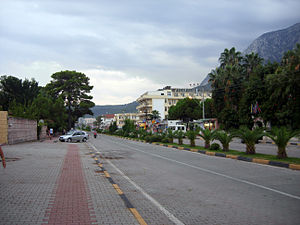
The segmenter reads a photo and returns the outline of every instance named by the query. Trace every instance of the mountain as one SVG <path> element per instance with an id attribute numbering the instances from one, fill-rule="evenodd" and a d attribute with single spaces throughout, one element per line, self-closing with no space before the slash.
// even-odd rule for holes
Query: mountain
<path id="1" fill-rule="evenodd" d="M 100 115 L 107 114 L 127 113 L 132 113 L 137 112 L 136 108 L 138 104 L 135 100 L 134 102 L 128 104 L 120 105 L 105 105 L 101 106 L 97 105 L 92 108 L 91 109 L 94 114 L 94 116 L 92 117 L 96 117 Z"/>
<path id="2" fill-rule="evenodd" d="M 258 53 L 260 57 L 264 58 L 265 62 L 271 61 L 272 62 L 280 62 L 283 54 L 289 50 L 291 50 L 295 47 L 297 43 L 300 43 L 300 23 L 298 23 L 285 29 L 280 30 L 266 33 L 262 35 L 253 41 L 250 45 L 242 54 L 250 54 L 251 52 Z"/>
<path id="3" fill-rule="evenodd" d="M 285 29 L 275 31 L 266 33 L 262 35 L 253 41 L 246 49 L 243 53 L 243 55 L 250 54 L 251 52 L 258 53 L 260 57 L 264 58 L 264 61 L 267 62 L 270 60 L 272 62 L 277 61 L 275 62 L 280 62 L 283 54 L 289 50 L 291 50 L 295 47 L 297 43 L 300 43 L 300 23 L 298 23 Z M 209 76 L 207 75 L 198 87 L 201 91 L 201 88 L 210 88 L 210 85 L 208 84 Z"/>

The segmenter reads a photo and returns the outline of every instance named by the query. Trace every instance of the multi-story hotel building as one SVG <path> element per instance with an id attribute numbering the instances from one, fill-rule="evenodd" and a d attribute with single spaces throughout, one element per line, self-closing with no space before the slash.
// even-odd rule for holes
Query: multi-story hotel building
<path id="1" fill-rule="evenodd" d="M 116 126 L 117 124 L 118 128 L 122 128 L 125 123 L 125 120 L 128 119 L 133 120 L 136 124 L 139 120 L 139 117 L 137 113 L 122 113 L 120 114 L 115 114 L 114 119 L 115 122 L 116 120 Z"/>
<path id="2" fill-rule="evenodd" d="M 171 106 L 176 104 L 178 101 L 187 97 L 202 100 L 207 98 L 211 98 L 211 92 L 202 92 L 200 88 L 199 92 L 197 88 L 172 88 L 171 86 L 167 86 L 162 89 L 158 89 L 157 91 L 149 91 L 141 95 L 137 100 L 139 104 L 137 107 L 138 113 L 138 117 L 139 115 L 141 121 L 145 120 L 147 116 L 153 112 L 154 110 L 158 111 L 161 118 L 161 120 L 166 119 L 168 115 L 168 111 Z"/>

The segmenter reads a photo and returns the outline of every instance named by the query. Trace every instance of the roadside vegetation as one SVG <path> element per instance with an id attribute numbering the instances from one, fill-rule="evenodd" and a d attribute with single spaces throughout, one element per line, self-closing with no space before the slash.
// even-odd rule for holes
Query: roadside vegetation
<path id="1" fill-rule="evenodd" d="M 259 128 L 252 130 L 242 126 L 240 129 L 232 130 L 229 132 L 225 130 L 219 130 L 211 131 L 208 129 L 201 129 L 190 130 L 185 133 L 181 131 L 172 132 L 170 129 L 165 132 L 159 133 L 153 133 L 142 128 L 139 129 L 135 126 L 125 127 L 121 129 L 117 129 L 113 123 L 108 130 L 102 131 L 103 133 L 123 137 L 129 138 L 150 143 L 155 143 L 175 146 L 187 148 L 228 154 L 242 156 L 250 158 L 256 158 L 275 161 L 300 164 L 300 158 L 289 158 L 286 154 L 282 158 L 282 151 L 285 150 L 287 144 L 290 138 L 299 136 L 299 132 L 294 131 L 294 132 L 287 130 L 283 127 L 279 128 L 274 127 L 271 131 L 265 132 Z M 271 155 L 256 153 L 255 150 L 255 144 L 257 144 L 259 139 L 264 136 L 272 137 L 279 149 L 276 155 Z M 245 151 L 240 151 L 229 149 L 229 145 L 233 138 L 238 138 L 245 143 Z M 195 141 L 197 137 L 204 139 L 204 146 L 196 146 Z M 208 138 L 210 142 L 217 141 L 221 142 L 222 148 L 218 143 L 214 142 L 208 148 Z M 190 140 L 190 144 L 183 144 L 183 138 L 187 138 Z M 132 124 L 129 119 L 126 123 Z M 174 139 L 178 139 L 175 143 Z"/>

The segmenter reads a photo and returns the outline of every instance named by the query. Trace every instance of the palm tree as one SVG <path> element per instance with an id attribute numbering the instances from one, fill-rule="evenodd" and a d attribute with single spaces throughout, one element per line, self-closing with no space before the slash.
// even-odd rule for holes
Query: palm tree
<path id="1" fill-rule="evenodd" d="M 264 136 L 262 129 L 258 128 L 251 130 L 249 128 L 245 127 L 241 127 L 240 129 L 234 132 L 235 135 L 240 138 L 245 142 L 246 146 L 246 154 L 255 154 L 255 145 L 260 138 Z"/>
<path id="2" fill-rule="evenodd" d="M 150 115 L 151 120 L 155 120 L 160 118 L 160 112 L 156 110 L 153 110 L 151 114 Z"/>
<path id="3" fill-rule="evenodd" d="M 262 64 L 263 60 L 263 58 L 259 57 L 258 53 L 256 53 L 256 54 L 252 52 L 253 53 L 245 55 L 244 59 L 243 60 L 244 66 L 246 70 L 247 77 L 248 79 L 251 73 L 252 73 L 255 68 Z"/>
<path id="4" fill-rule="evenodd" d="M 223 147 L 223 151 L 229 151 L 229 144 L 235 136 L 235 135 L 228 133 L 222 130 L 217 130 L 215 134 L 215 139 L 219 140 L 221 143 Z"/>
<path id="5" fill-rule="evenodd" d="M 200 128 L 200 132 L 201 131 L 199 135 L 203 138 L 205 142 L 205 146 L 203 146 L 207 149 L 211 148 L 210 147 L 210 143 L 214 138 L 215 131 L 210 131 L 212 130 Z"/>
<path id="6" fill-rule="evenodd" d="M 198 131 L 190 130 L 189 129 L 186 133 L 187 136 L 190 141 L 190 145 L 191 147 L 195 147 L 196 146 L 195 143 L 196 136 L 198 133 Z"/>
<path id="7" fill-rule="evenodd" d="M 294 131 L 290 130 L 285 127 L 281 127 L 277 128 L 278 127 L 273 127 L 269 133 L 266 133 L 266 136 L 270 137 L 275 143 L 277 146 L 278 150 L 277 154 L 277 158 L 287 158 L 286 147 L 288 143 L 291 138 L 296 136 L 300 134 L 300 131 Z"/>
<path id="8" fill-rule="evenodd" d="M 169 143 L 173 143 L 174 133 L 173 135 L 173 130 L 169 128 L 167 130 L 167 136 Z"/>
<path id="9" fill-rule="evenodd" d="M 174 137 L 178 139 L 178 144 L 180 145 L 184 144 L 183 143 L 184 134 L 183 131 L 179 130 L 178 130 L 174 132 Z"/>
<path id="10" fill-rule="evenodd" d="M 231 65 L 231 66 L 235 65 L 239 65 L 242 59 L 241 52 L 237 51 L 236 51 L 234 47 L 233 47 L 229 50 L 226 48 L 222 54 L 221 52 L 221 55 L 219 59 L 221 68 L 225 68 L 227 65 Z"/>

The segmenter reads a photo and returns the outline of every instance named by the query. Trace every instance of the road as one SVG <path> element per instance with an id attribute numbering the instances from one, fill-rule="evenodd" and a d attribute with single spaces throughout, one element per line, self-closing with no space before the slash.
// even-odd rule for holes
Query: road
<path id="1" fill-rule="evenodd" d="M 218 157 L 214 157 L 196 153 L 169 148 L 102 135 L 95 139 L 91 138 L 88 144 L 91 148 L 100 153 L 102 163 L 104 168 L 108 171 L 114 182 L 118 184 L 129 200 L 148 224 L 286 224 L 299 224 L 300 218 L 300 171 L 263 165 Z"/>

